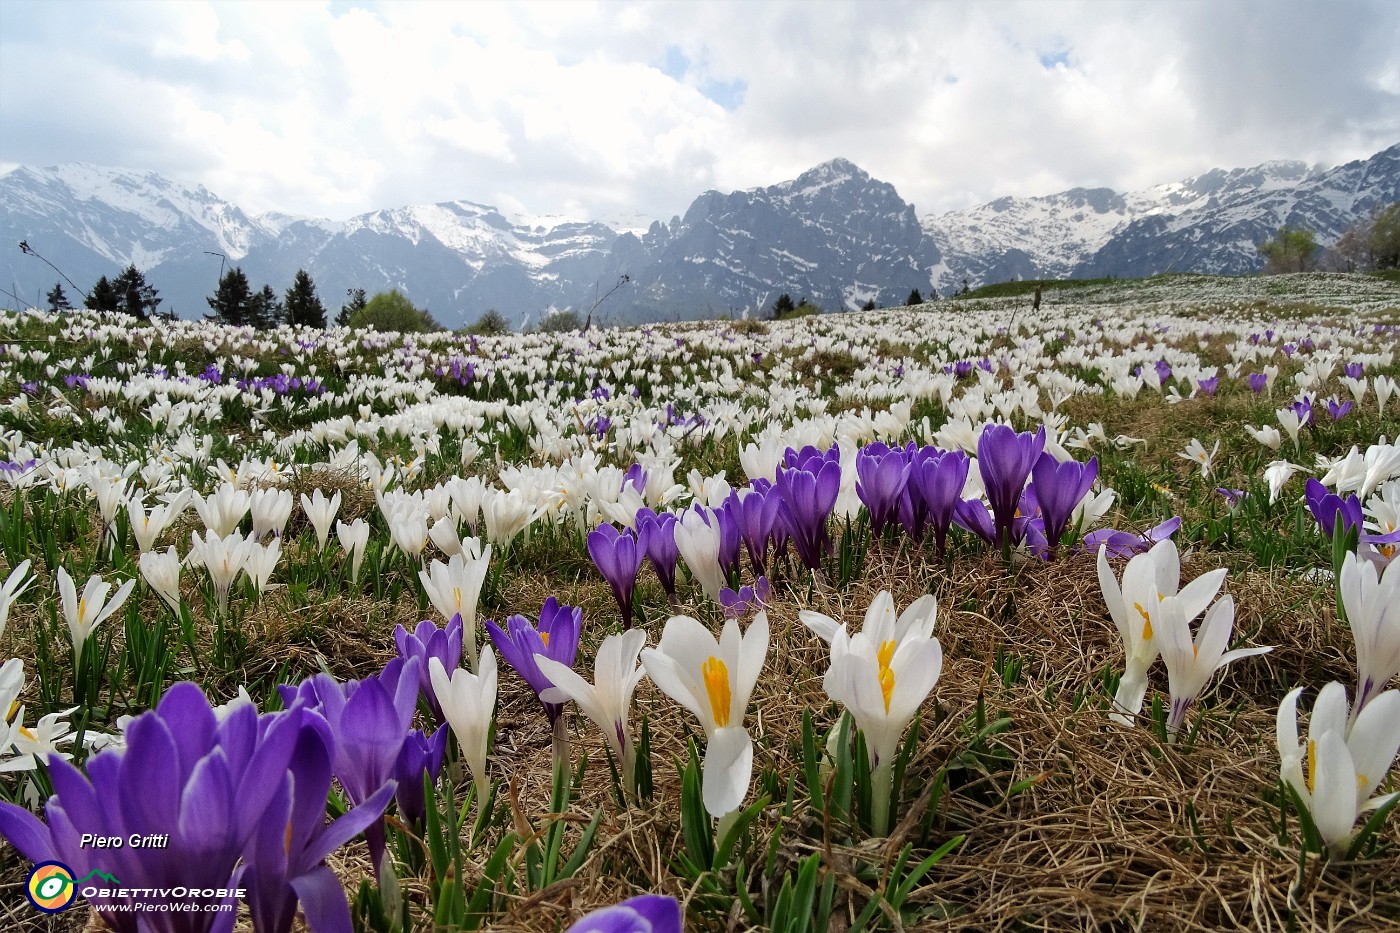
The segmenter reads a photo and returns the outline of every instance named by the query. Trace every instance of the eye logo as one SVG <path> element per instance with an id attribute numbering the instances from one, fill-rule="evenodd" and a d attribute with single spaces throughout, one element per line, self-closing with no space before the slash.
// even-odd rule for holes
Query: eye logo
<path id="1" fill-rule="evenodd" d="M 37 864 L 28 877 L 26 885 L 26 894 L 31 904 L 41 912 L 56 913 L 64 910 L 70 906 L 76 897 L 77 888 L 71 870 L 68 866 L 60 862 L 52 861 Z"/>

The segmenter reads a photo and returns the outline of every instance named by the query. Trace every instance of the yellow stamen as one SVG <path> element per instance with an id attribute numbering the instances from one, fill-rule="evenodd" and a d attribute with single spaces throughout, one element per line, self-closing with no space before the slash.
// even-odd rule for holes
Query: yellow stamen
<path id="1" fill-rule="evenodd" d="M 284 839 L 284 853 L 289 855 L 292 841 L 292 822 L 289 820 L 285 830 Z"/>
<path id="2" fill-rule="evenodd" d="M 85 598 L 79 597 L 78 616 L 79 620 L 85 619 L 86 614 L 85 607 Z"/>
<path id="3" fill-rule="evenodd" d="M 886 640 L 881 644 L 877 654 L 877 659 L 879 666 L 878 677 L 882 690 L 886 714 L 888 714 L 893 690 L 895 685 L 895 676 L 889 665 L 897 645 L 895 640 Z"/>
<path id="4" fill-rule="evenodd" d="M 37 741 L 35 734 L 26 727 L 21 726 L 19 730 L 20 734 L 31 741 Z"/>
<path id="5" fill-rule="evenodd" d="M 1314 793 L 1317 763 L 1316 752 L 1316 741 L 1309 739 L 1307 749 L 1307 761 L 1306 782 L 1309 793 Z"/>
<path id="6" fill-rule="evenodd" d="M 1153 632 L 1149 614 L 1140 603 L 1134 603 L 1134 607 L 1142 617 L 1144 624 L 1142 639 L 1147 642 L 1153 638 Z"/>
<path id="7" fill-rule="evenodd" d="M 18 700 L 14 700 L 11 704 L 5 716 L 5 721 L 8 722 L 12 719 L 19 708 L 19 704 Z"/>
<path id="8" fill-rule="evenodd" d="M 711 655 L 702 666 L 702 674 L 709 699 L 714 720 L 718 728 L 726 727 L 730 719 L 731 693 L 730 682 L 727 668 L 723 661 Z"/>
<path id="9" fill-rule="evenodd" d="M 1358 772 L 1357 779 L 1358 790 L 1364 789 L 1369 781 L 1369 776 Z"/>
<path id="10" fill-rule="evenodd" d="M 543 644 L 547 649 L 549 643 L 550 633 L 546 631 L 539 633 Z"/>

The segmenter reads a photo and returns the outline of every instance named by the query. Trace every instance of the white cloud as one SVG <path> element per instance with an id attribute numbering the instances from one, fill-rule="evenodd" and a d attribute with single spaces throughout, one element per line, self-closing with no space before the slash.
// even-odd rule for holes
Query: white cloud
<path id="1" fill-rule="evenodd" d="M 340 217 L 383 207 L 456 198 L 513 205 L 512 211 L 597 216 L 635 211 L 661 219 L 683 211 L 700 190 L 774 184 L 838 154 L 852 159 L 926 211 L 971 205 L 1005 194 L 1038 194 L 1075 186 L 1143 187 L 1207 170 L 1285 157 L 1332 163 L 1365 156 L 1400 140 L 1400 16 L 1393 4 L 1229 3 L 726 3 L 332 4 L 48 4 L 8 0 L 0 55 L 0 164 L 87 161 L 148 169 L 206 186 L 248 208 Z"/>

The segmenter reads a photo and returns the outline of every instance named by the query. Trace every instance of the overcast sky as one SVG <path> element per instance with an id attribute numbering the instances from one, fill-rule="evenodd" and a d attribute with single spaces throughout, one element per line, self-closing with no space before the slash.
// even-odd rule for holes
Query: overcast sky
<path id="1" fill-rule="evenodd" d="M 668 219 L 706 188 L 729 190 L 776 183 L 835 156 L 844 156 L 895 187 L 922 214 L 969 206 L 1009 194 L 1045 194 L 1080 185 L 1132 189 L 1277 158 L 1336 164 L 1400 143 L 1400 3 L 1276 0 L 1063 3 L 759 0 L 737 3 L 211 3 L 190 0 L 168 3 L 3 0 L 0 4 L 0 169 L 81 161 L 155 171 L 182 182 L 199 183 L 250 211 L 276 210 L 339 219 L 378 208 L 463 198 L 519 213 Z"/>

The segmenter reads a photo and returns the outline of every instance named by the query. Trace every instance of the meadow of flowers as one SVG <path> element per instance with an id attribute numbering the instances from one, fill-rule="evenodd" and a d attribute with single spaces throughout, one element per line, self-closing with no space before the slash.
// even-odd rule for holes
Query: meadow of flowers
<path id="1" fill-rule="evenodd" d="M 1301 275 L 1252 280 L 1178 276 L 1054 291 L 1036 314 L 1024 298 L 955 299 L 908 310 L 493 337 L 234 328 L 35 311 L 0 312 L 0 661 L 0 925 L 7 929 L 208 931 L 826 929 L 1400 929 L 1400 768 L 1400 445 L 1400 283 L 1372 276 Z M 32 865 L 49 861 L 121 880 L 50 916 L 22 897 Z M 227 910 L 170 910 L 175 887 L 209 891 Z M 164 845 L 95 846 L 93 838 L 165 838 Z"/>

